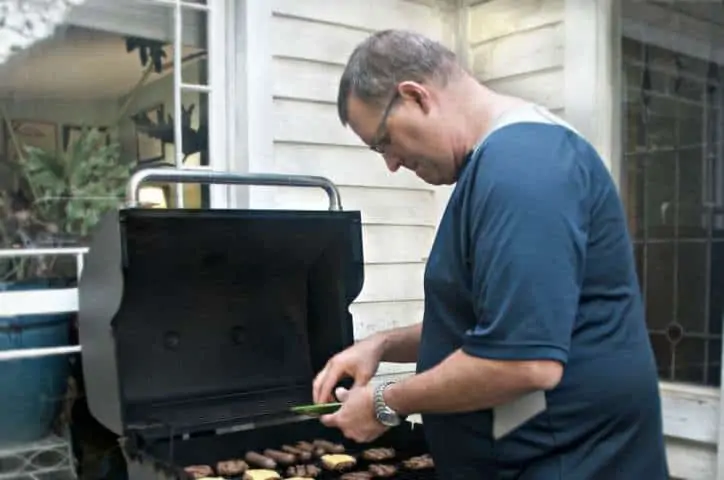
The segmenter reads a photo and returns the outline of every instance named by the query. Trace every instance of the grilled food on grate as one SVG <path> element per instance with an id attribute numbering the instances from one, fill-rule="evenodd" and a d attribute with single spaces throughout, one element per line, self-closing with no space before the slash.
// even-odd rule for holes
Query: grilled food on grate
<path id="1" fill-rule="evenodd" d="M 320 459 L 324 468 L 332 471 L 343 472 L 354 468 L 357 462 L 353 456 L 345 454 L 325 454 Z"/>
<path id="2" fill-rule="evenodd" d="M 369 461 L 373 461 L 377 462 L 394 458 L 396 454 L 395 449 L 391 448 L 372 448 L 362 452 L 362 458 Z"/>
<path id="3" fill-rule="evenodd" d="M 393 465 L 381 464 L 373 464 L 369 466 L 369 472 L 373 474 L 373 476 L 381 478 L 387 478 L 395 476 L 398 472 L 398 468 Z"/>
<path id="4" fill-rule="evenodd" d="M 298 441 L 295 447 L 305 451 L 312 452 L 316 449 L 315 448 L 311 443 L 304 441 Z"/>
<path id="5" fill-rule="evenodd" d="M 417 470 L 430 469 L 434 467 L 434 463 L 432 458 L 429 454 L 426 454 L 414 457 L 413 457 L 403 461 L 403 466 L 408 469 L 413 470 Z"/>
<path id="6" fill-rule="evenodd" d="M 229 460 L 218 462 L 216 467 L 216 471 L 219 475 L 226 476 L 237 476 L 243 474 L 248 468 L 248 464 L 242 460 L 237 459 Z"/>
<path id="7" fill-rule="evenodd" d="M 291 465 L 296 462 L 296 458 L 293 454 L 273 449 L 264 449 L 264 456 L 269 458 L 273 460 L 277 463 L 283 465 Z"/>
<path id="8" fill-rule="evenodd" d="M 218 462 L 215 473 L 220 477 L 213 476 L 213 469 L 205 465 L 194 465 L 186 467 L 185 471 L 198 480 L 227 480 L 231 477 L 243 480 L 314 480 L 324 475 L 319 463 L 326 471 L 338 473 L 340 477 L 329 477 L 330 473 L 326 477 L 344 480 L 367 480 L 387 478 L 395 478 L 402 473 L 401 469 L 418 472 L 413 475 L 421 475 L 425 472 L 434 472 L 434 462 L 429 453 L 407 458 L 403 448 L 400 460 L 393 460 L 399 454 L 395 448 L 387 447 L 374 447 L 361 452 L 359 457 L 371 462 L 365 470 L 353 470 L 358 464 L 354 455 L 326 453 L 317 460 L 310 457 L 307 462 L 302 462 L 284 467 L 278 462 L 274 468 L 260 468 L 250 469 L 245 461 L 234 459 Z M 268 455 L 269 451 L 287 454 L 296 459 L 292 451 L 303 452 L 304 450 L 294 447 L 286 448 L 282 447 L 280 450 L 264 449 L 265 456 L 252 451 L 247 453 L 247 458 L 251 457 L 261 462 L 273 461 Z M 310 442 L 299 442 L 298 444 L 306 445 L 310 448 L 315 448 Z M 385 460 L 393 463 L 379 463 Z M 433 478 L 426 475 L 423 478 Z"/>
<path id="9" fill-rule="evenodd" d="M 280 480 L 281 476 L 275 470 L 267 469 L 253 469 L 246 471 L 243 477 L 243 480 Z"/>
<path id="10" fill-rule="evenodd" d="M 277 464 L 276 461 L 266 456 L 253 451 L 248 451 L 245 456 L 245 459 L 248 464 L 265 469 L 271 470 L 277 468 Z"/>
<path id="11" fill-rule="evenodd" d="M 340 478 L 340 480 L 370 480 L 373 478 L 373 474 L 368 471 L 358 471 L 356 472 L 350 472 L 343 474 Z"/>
<path id="12" fill-rule="evenodd" d="M 316 478 L 321 473 L 321 469 L 315 465 L 307 464 L 297 465 L 291 466 L 287 469 L 286 474 L 291 477 L 295 477 Z"/>
<path id="13" fill-rule="evenodd" d="M 327 453 L 323 448 L 314 446 L 312 443 L 304 441 L 299 441 L 295 446 L 300 449 L 307 452 L 311 455 L 318 458 Z"/>
<path id="14" fill-rule="evenodd" d="M 345 452 L 345 448 L 342 444 L 337 444 L 324 440 L 320 440 L 318 439 L 313 441 L 312 445 L 318 449 L 323 449 L 326 453 L 335 454 L 340 454 Z"/>
<path id="15" fill-rule="evenodd" d="M 192 465 L 184 468 L 185 471 L 196 479 L 200 479 L 210 477 L 214 474 L 213 470 L 210 466 L 206 465 Z"/>
<path id="16" fill-rule="evenodd" d="M 300 448 L 288 445 L 284 445 L 281 447 L 282 451 L 293 454 L 296 458 L 298 462 L 305 462 L 311 460 L 312 456 L 312 452 L 310 451 L 304 450 Z"/>

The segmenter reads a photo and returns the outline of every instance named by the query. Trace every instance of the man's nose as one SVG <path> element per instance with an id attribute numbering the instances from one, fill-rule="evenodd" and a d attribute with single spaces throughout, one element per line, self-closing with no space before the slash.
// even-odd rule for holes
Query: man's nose
<path id="1" fill-rule="evenodd" d="M 390 153 L 387 152 L 382 155 L 390 172 L 396 172 L 402 165 L 400 158 Z"/>

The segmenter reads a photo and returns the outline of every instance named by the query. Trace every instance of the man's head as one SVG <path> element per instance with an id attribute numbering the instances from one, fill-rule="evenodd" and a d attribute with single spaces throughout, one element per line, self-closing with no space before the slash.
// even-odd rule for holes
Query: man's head
<path id="1" fill-rule="evenodd" d="M 403 167 L 414 171 L 422 179 L 431 184 L 453 183 L 456 179 L 460 161 L 466 152 L 457 151 L 461 125 L 455 119 L 456 104 L 449 91 L 453 85 L 471 79 L 457 61 L 455 54 L 443 45 L 419 34 L 396 30 L 388 30 L 374 34 L 360 44 L 352 53 L 340 81 L 338 97 L 338 111 L 341 122 L 350 127 L 372 149 L 382 154 L 391 172 Z"/>

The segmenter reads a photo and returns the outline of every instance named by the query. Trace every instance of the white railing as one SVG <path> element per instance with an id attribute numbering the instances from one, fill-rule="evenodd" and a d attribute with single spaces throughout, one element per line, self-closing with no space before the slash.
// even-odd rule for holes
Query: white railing
<path id="1" fill-rule="evenodd" d="M 31 315 L 78 312 L 78 292 L 76 288 L 17 291 L 0 291 L 0 318 L 10 316 Z M 84 255 L 88 252 L 87 248 L 81 247 L 77 248 L 8 249 L 0 249 L 0 259 L 39 256 L 75 256 L 77 275 L 79 279 L 83 268 Z M 20 349 L 0 351 L 0 361 L 5 361 L 59 355 L 67 355 L 81 352 L 81 346 L 68 345 L 55 347 Z"/>

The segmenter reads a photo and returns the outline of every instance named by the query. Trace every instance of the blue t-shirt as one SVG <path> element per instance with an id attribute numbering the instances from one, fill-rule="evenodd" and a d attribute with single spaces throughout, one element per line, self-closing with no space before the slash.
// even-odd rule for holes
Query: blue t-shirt
<path id="1" fill-rule="evenodd" d="M 460 414 L 423 415 L 426 435 L 441 478 L 475 480 L 641 480 L 668 480 L 656 367 L 645 324 L 644 312 L 623 208 L 609 172 L 592 146 L 572 129 L 544 117 L 507 123 L 493 131 L 466 160 L 441 222 L 425 271 L 425 308 L 418 371 L 429 370 L 457 349 L 478 357 L 502 360 L 554 359 L 565 364 L 563 377 L 557 388 L 545 393 L 547 409 L 497 441 L 491 436 L 495 413 L 491 410 Z"/>

